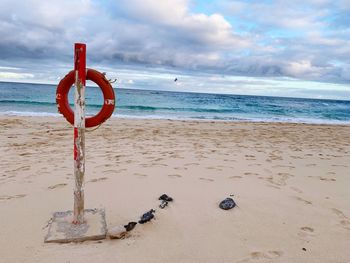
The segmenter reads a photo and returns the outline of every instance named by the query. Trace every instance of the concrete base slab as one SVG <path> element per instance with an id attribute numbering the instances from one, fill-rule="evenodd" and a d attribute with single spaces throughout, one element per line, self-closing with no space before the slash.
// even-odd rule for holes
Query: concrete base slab
<path id="1" fill-rule="evenodd" d="M 84 209 L 84 224 L 76 225 L 72 224 L 73 218 L 73 211 L 59 212 L 55 212 L 53 215 L 52 221 L 49 227 L 47 236 L 45 238 L 45 243 L 58 243 L 81 242 L 87 240 L 98 240 L 106 238 L 107 228 L 105 218 L 105 214 L 104 210 L 100 209 Z"/>

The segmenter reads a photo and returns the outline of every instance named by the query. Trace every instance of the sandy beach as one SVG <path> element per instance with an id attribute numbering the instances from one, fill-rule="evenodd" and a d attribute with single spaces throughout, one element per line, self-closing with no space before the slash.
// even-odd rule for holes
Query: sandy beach
<path id="1" fill-rule="evenodd" d="M 73 206 L 73 184 L 72 129 L 63 118 L 0 116 L 0 131 L 0 261 L 5 263 L 28 262 L 201 262 L 350 262 L 350 126 L 270 123 L 254 123 L 121 119 L 113 118 L 94 131 L 86 133 L 86 157 L 85 208 L 105 208 L 108 228 L 138 220 L 141 215 L 152 208 L 156 209 L 155 220 L 135 227 L 125 239 L 63 244 L 45 244 L 44 238 L 48 231 L 47 224 L 53 212 L 71 210 Z M 238 206 L 225 212 L 218 207 L 219 202 L 230 195 Z M 164 209 L 159 209 L 158 197 L 165 192 L 174 198 L 174 202 Z"/>

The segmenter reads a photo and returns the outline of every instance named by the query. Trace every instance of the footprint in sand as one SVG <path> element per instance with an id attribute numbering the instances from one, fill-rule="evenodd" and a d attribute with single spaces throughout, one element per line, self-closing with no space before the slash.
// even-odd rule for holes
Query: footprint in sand
<path id="1" fill-rule="evenodd" d="M 332 211 L 337 215 L 340 220 L 339 222 L 342 227 L 348 230 L 350 230 L 350 218 L 345 215 L 341 210 L 334 208 L 332 208 Z"/>
<path id="2" fill-rule="evenodd" d="M 214 180 L 215 179 L 207 178 L 200 177 L 199 180 L 208 181 L 213 182 Z"/>
<path id="3" fill-rule="evenodd" d="M 241 176 L 231 176 L 227 178 L 231 179 L 238 179 L 243 177 Z"/>
<path id="4" fill-rule="evenodd" d="M 255 163 L 253 164 L 248 164 L 248 166 L 251 166 L 249 167 L 254 166 L 261 166 L 263 164 Z"/>
<path id="5" fill-rule="evenodd" d="M 301 227 L 301 231 L 302 230 L 305 232 L 310 233 L 314 232 L 314 229 L 310 227 L 306 227 L 308 226 L 304 227 Z"/>
<path id="6" fill-rule="evenodd" d="M 256 160 L 256 157 L 253 155 L 245 155 L 246 160 Z"/>
<path id="7" fill-rule="evenodd" d="M 274 160 L 272 161 L 279 160 L 283 160 L 283 157 L 278 155 L 269 155 L 269 160 L 271 161 Z"/>
<path id="8" fill-rule="evenodd" d="M 303 159 L 303 157 L 299 156 L 290 156 L 291 158 L 296 159 Z"/>
<path id="9" fill-rule="evenodd" d="M 192 165 L 197 166 L 200 164 L 198 163 L 187 163 L 183 165 L 186 166 L 194 166 Z"/>
<path id="10" fill-rule="evenodd" d="M 175 178 L 181 178 L 182 176 L 178 174 L 171 174 L 169 175 L 168 176 L 168 177 Z"/>
<path id="11" fill-rule="evenodd" d="M 178 170 L 187 170 L 187 168 L 185 167 L 176 167 L 173 169 Z"/>
<path id="12" fill-rule="evenodd" d="M 267 186 L 275 189 L 279 189 L 279 190 L 282 188 L 276 185 L 270 184 L 265 185 Z M 265 181 L 265 178 L 264 179 Z"/>
<path id="13" fill-rule="evenodd" d="M 335 164 L 331 165 L 334 167 L 349 167 L 347 165 Z"/>
<path id="14" fill-rule="evenodd" d="M 61 183 L 59 184 L 53 185 L 48 187 L 48 189 L 53 190 L 51 189 L 61 188 L 67 185 L 66 183 Z"/>
<path id="15" fill-rule="evenodd" d="M 112 169 L 108 170 L 104 170 L 103 172 L 104 174 L 108 173 L 110 174 L 113 173 L 111 174 L 116 173 L 116 170 L 113 170 Z"/>
<path id="16" fill-rule="evenodd" d="M 153 165 L 149 163 L 145 163 L 147 164 L 140 164 L 140 166 L 145 167 L 150 167 Z"/>
<path id="17" fill-rule="evenodd" d="M 320 176 L 319 175 L 319 179 L 322 181 L 336 181 L 336 179 L 334 178 L 328 178 Z"/>
<path id="18" fill-rule="evenodd" d="M 312 203 L 312 202 L 297 196 L 294 196 L 294 198 L 295 198 L 299 201 L 303 202 L 304 204 L 311 205 Z"/>
<path id="19" fill-rule="evenodd" d="M 134 175 L 142 177 L 147 177 L 147 175 L 146 174 L 134 173 Z"/>
<path id="20" fill-rule="evenodd" d="M 257 260 L 264 260 L 264 262 L 270 262 L 272 261 L 267 261 L 265 260 L 270 260 L 278 258 L 282 256 L 284 252 L 276 250 L 272 250 L 270 251 L 264 252 L 258 251 L 254 251 L 250 253 L 250 256 L 237 262 L 238 263 L 251 262 Z"/>
<path id="21" fill-rule="evenodd" d="M 166 167 L 169 165 L 165 164 L 157 163 L 152 163 L 151 166 L 161 166 Z"/>
<path id="22" fill-rule="evenodd" d="M 206 169 L 213 170 L 217 170 L 222 171 L 222 169 L 215 167 L 206 167 Z"/>
<path id="23" fill-rule="evenodd" d="M 117 174 L 128 170 L 126 169 L 120 169 L 116 170 L 112 170 Z"/>
<path id="24" fill-rule="evenodd" d="M 289 188 L 298 193 L 303 193 L 303 191 L 296 187 L 291 187 Z"/>
<path id="25" fill-rule="evenodd" d="M 0 201 L 4 201 L 14 199 L 22 198 L 26 196 L 25 194 L 17 194 L 19 195 L 9 196 L 0 196 Z"/>
<path id="26" fill-rule="evenodd" d="M 307 164 L 304 166 L 308 167 L 312 167 L 317 165 L 315 164 Z"/>
<path id="27" fill-rule="evenodd" d="M 249 172 L 245 172 L 244 175 L 247 176 L 255 176 L 253 175 L 257 176 L 260 174 L 257 173 Z"/>
<path id="28" fill-rule="evenodd" d="M 286 181 L 291 177 L 294 177 L 294 175 L 287 173 L 278 173 L 278 174 L 273 176 L 267 177 L 267 181 L 276 186 L 284 186 L 286 185 Z"/>
<path id="29" fill-rule="evenodd" d="M 88 181 L 88 183 L 91 182 L 96 182 L 103 181 L 109 179 L 106 177 L 101 177 L 99 178 L 95 178 Z"/>
<path id="30" fill-rule="evenodd" d="M 305 227 L 301 227 L 300 230 L 297 235 L 301 238 L 306 241 L 309 241 L 306 239 L 308 239 L 313 236 L 314 230 L 312 227 L 304 226 Z"/>
<path id="31" fill-rule="evenodd" d="M 283 252 L 281 251 L 272 251 L 262 252 L 257 251 L 255 252 L 250 253 L 250 254 L 253 259 L 262 259 L 260 258 L 272 259 L 277 258 L 283 255 Z"/>
<path id="32" fill-rule="evenodd" d="M 336 179 L 334 178 L 330 178 L 319 176 L 307 176 L 310 178 L 316 178 L 322 181 L 336 181 Z"/>
<path id="33" fill-rule="evenodd" d="M 30 170 L 30 166 L 29 165 L 27 166 L 22 166 L 16 169 L 12 170 L 13 172 L 20 171 L 26 171 Z"/>
<path id="34" fill-rule="evenodd" d="M 274 168 L 285 168 L 294 169 L 295 167 L 296 166 L 288 165 L 275 165 L 271 167 Z"/>

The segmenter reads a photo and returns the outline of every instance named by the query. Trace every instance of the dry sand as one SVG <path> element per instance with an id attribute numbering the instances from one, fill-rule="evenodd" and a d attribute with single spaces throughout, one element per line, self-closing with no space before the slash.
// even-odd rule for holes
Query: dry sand
<path id="1" fill-rule="evenodd" d="M 0 262 L 180 262 L 350 262 L 350 126 L 336 126 L 293 124 L 243 123 L 112 119 L 95 131 L 86 133 L 87 158 L 86 163 L 85 208 L 105 208 L 108 228 L 138 219 L 141 214 L 152 208 L 156 208 L 155 220 L 143 225 L 137 225 L 128 238 L 121 240 L 90 241 L 82 243 L 58 244 L 47 244 L 43 242 L 48 230 L 47 223 L 54 211 L 65 211 L 73 208 L 73 190 L 72 129 L 62 118 L 32 117 L 13 117 L 1 116 L 0 121 L 0 151 L 1 155 L 0 180 Z M 239 206 L 226 212 L 218 208 L 218 202 L 231 195 Z M 165 192 L 176 200 L 163 210 L 158 208 L 158 196 Z"/>

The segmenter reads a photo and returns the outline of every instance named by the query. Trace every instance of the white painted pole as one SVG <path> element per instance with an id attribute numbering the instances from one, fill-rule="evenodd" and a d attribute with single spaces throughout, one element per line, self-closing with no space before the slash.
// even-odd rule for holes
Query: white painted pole
<path id="1" fill-rule="evenodd" d="M 75 178 L 74 199 L 74 213 L 73 224 L 80 224 L 84 223 L 84 184 L 85 162 L 85 93 L 86 71 L 86 44 L 76 43 L 75 44 L 74 68 L 75 72 L 75 93 L 74 104 L 75 108 L 74 117 L 74 174 Z"/>

